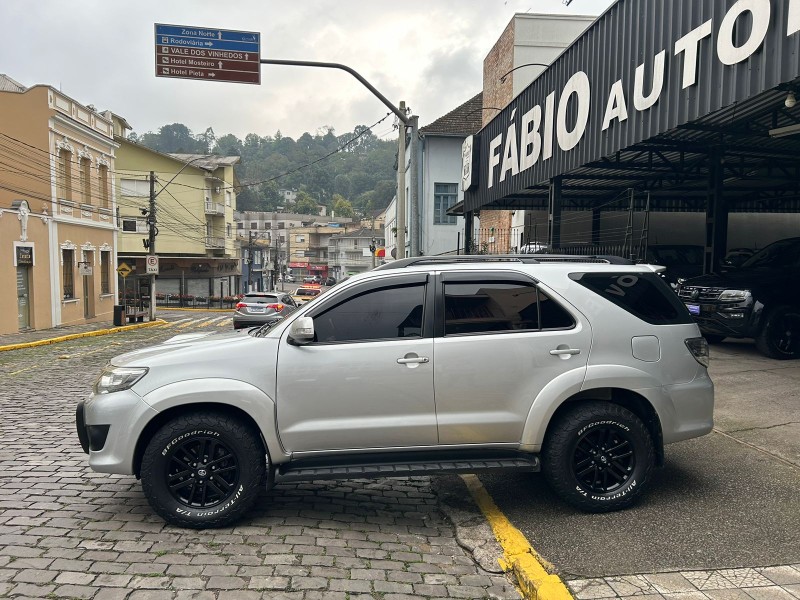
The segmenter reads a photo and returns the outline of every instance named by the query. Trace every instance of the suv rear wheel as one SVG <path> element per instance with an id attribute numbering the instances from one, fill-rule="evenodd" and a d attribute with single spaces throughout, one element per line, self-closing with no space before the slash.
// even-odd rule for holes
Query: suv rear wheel
<path id="1" fill-rule="evenodd" d="M 755 340 L 757 349 L 765 356 L 776 359 L 795 359 L 800 358 L 800 311 L 792 306 L 779 306 L 770 312 L 761 330 Z"/>
<path id="2" fill-rule="evenodd" d="M 239 420 L 216 412 L 198 412 L 177 417 L 163 425 L 150 440 L 143 454 L 141 472 L 143 491 L 154 510 L 169 523 L 182 527 L 199 528 L 221 527 L 235 521 L 251 508 L 258 495 L 266 467 L 265 452 L 257 431 Z"/>
<path id="3" fill-rule="evenodd" d="M 606 512 L 629 507 L 642 492 L 654 466 L 654 449 L 650 433 L 640 419 L 630 411 L 616 404 L 596 401 L 575 405 L 557 418 L 547 435 L 543 450 L 543 471 L 550 485 L 559 496 L 568 503 L 587 512 Z"/>

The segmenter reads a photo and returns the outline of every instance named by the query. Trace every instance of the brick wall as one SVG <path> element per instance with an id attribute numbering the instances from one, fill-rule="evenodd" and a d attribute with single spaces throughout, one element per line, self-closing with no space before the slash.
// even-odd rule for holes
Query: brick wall
<path id="1" fill-rule="evenodd" d="M 509 75 L 504 82 L 499 81 L 501 77 L 513 68 L 515 30 L 515 21 L 513 17 L 484 60 L 483 67 L 483 108 L 482 123 L 484 127 L 499 111 L 493 109 L 503 109 L 513 98 L 513 73 Z M 511 226 L 511 211 L 492 211 L 482 210 L 480 216 L 480 229 L 484 232 L 493 228 L 498 234 L 496 238 L 500 244 L 506 247 L 492 248 L 492 253 L 503 253 L 508 252 L 508 243 Z"/>

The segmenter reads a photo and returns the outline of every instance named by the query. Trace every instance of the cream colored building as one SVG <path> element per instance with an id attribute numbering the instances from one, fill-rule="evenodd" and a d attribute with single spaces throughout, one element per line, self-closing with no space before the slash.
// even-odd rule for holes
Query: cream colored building
<path id="1" fill-rule="evenodd" d="M 0 304 L 9 309 L 0 311 L 0 334 L 101 321 L 111 321 L 115 302 L 115 194 L 113 177 L 117 144 L 114 140 L 110 113 L 99 113 L 90 105 L 84 105 L 48 85 L 25 86 L 4 75 L 0 76 L 0 154 L 7 167 L 0 174 Z"/>
<path id="2" fill-rule="evenodd" d="M 149 237 L 150 171 L 155 175 L 156 212 L 155 217 L 157 230 L 155 253 L 159 258 L 159 271 L 156 287 L 157 304 L 166 303 L 167 297 L 191 296 L 192 300 L 238 294 L 241 271 L 234 219 L 237 182 L 233 168 L 240 158 L 208 155 L 164 154 L 129 141 L 121 135 L 116 138 L 120 147 L 117 153 L 117 184 L 119 192 L 119 263 L 128 265 L 134 271 L 119 285 L 128 299 L 139 299 L 145 306 L 149 301 L 145 261 L 150 250 L 143 244 Z"/>

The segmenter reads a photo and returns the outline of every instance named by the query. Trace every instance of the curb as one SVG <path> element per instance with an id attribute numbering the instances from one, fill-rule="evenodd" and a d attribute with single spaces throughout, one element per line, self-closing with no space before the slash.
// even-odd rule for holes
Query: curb
<path id="1" fill-rule="evenodd" d="M 514 527 L 496 505 L 476 475 L 461 475 L 472 497 L 488 521 L 504 553 L 504 558 L 499 561 L 504 570 L 513 572 L 520 590 L 526 600 L 572 600 L 573 596 L 559 577 L 551 572 L 554 568 L 542 559 L 531 546 L 522 533 Z"/>
<path id="2" fill-rule="evenodd" d="M 236 310 L 233 308 L 195 308 L 183 307 L 185 308 L 177 307 L 158 307 L 158 311 L 186 311 L 209 312 L 230 312 Z"/>
<path id="3" fill-rule="evenodd" d="M 0 346 L 0 352 L 34 347 L 52 344 L 75 339 L 105 335 L 146 327 L 158 326 L 167 324 L 167 321 L 160 319 L 155 321 L 117 327 L 112 329 L 103 329 L 80 333 L 72 334 L 36 341 Z"/>

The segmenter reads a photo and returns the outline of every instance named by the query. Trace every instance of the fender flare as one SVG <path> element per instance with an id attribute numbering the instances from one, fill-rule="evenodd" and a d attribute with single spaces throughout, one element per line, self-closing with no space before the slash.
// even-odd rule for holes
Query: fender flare
<path id="1" fill-rule="evenodd" d="M 593 365 L 585 368 L 571 370 L 550 381 L 540 392 L 534 400 L 529 411 L 523 430 L 521 441 L 521 450 L 540 453 L 545 435 L 553 416 L 559 407 L 578 394 L 590 398 L 592 389 L 619 388 L 619 381 L 625 381 L 625 388 L 642 396 L 651 404 L 663 423 L 664 404 L 653 400 L 662 395 L 660 384 L 649 374 L 633 367 L 618 365 Z"/>
<path id="2" fill-rule="evenodd" d="M 146 394 L 142 399 L 159 414 L 176 407 L 200 404 L 215 404 L 232 406 L 246 413 L 256 424 L 266 444 L 269 460 L 273 463 L 283 462 L 289 458 L 278 438 L 276 408 L 275 401 L 260 389 L 241 380 L 217 378 L 204 378 L 187 380 L 168 384 Z"/>

